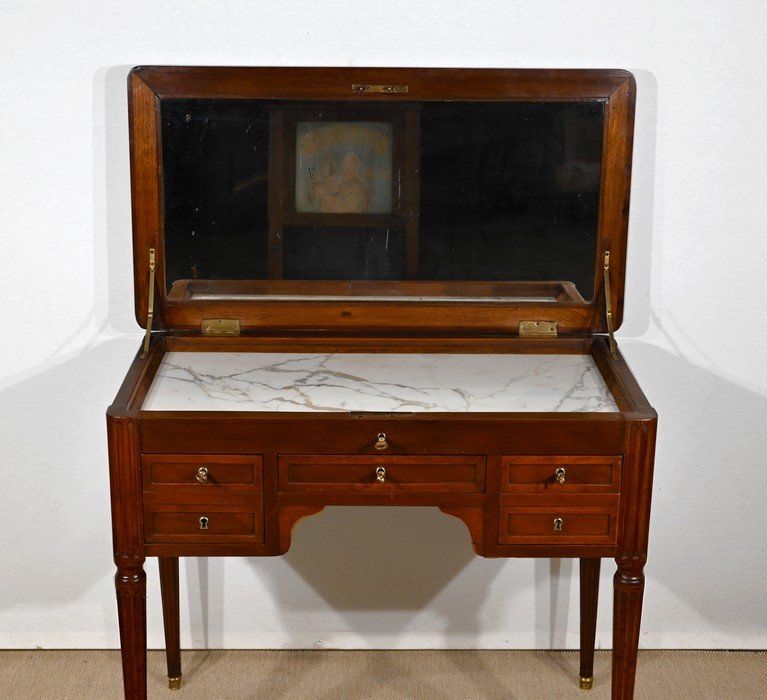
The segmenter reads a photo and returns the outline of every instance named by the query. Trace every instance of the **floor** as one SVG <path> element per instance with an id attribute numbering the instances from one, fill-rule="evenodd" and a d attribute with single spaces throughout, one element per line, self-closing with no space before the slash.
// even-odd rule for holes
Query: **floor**
<path id="1" fill-rule="evenodd" d="M 212 650 L 183 652 L 184 681 L 181 690 L 168 690 L 162 651 L 151 651 L 148 660 L 148 692 L 150 698 L 221 700 L 231 698 L 249 698 L 290 700 L 351 698 L 430 699 L 502 698 L 506 700 L 547 698 L 593 700 L 610 698 L 609 652 L 597 652 L 593 690 L 587 691 L 578 688 L 578 652 L 421 650 L 411 651 L 316 651 Z M 767 699 L 767 652 L 650 651 L 641 651 L 635 698 L 682 700 L 688 699 L 737 700 Z M 122 698 L 119 652 L 112 650 L 25 650 L 0 652 L 0 698 L 45 700 L 49 699 Z"/>

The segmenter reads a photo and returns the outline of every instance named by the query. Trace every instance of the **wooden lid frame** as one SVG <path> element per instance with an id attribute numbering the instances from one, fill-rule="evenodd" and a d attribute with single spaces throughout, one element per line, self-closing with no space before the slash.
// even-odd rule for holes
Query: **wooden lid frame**
<path id="1" fill-rule="evenodd" d="M 544 319 L 557 322 L 559 335 L 606 333 L 603 263 L 605 250 L 610 252 L 610 282 L 614 328 L 620 327 L 623 311 L 633 128 L 636 90 L 633 75 L 621 70 L 311 68 L 136 67 L 128 77 L 134 261 L 135 309 L 138 324 L 146 328 L 149 299 L 149 249 L 156 250 L 153 329 L 200 331 L 203 318 L 239 318 L 242 331 L 308 330 L 473 334 L 490 333 L 517 334 L 520 321 Z M 604 130 L 593 301 L 484 303 L 461 300 L 411 302 L 380 300 L 281 300 L 168 298 L 166 291 L 163 227 L 164 223 L 160 105 L 163 98 L 199 98 L 337 100 L 359 103 L 383 99 L 393 102 L 444 100 L 491 101 L 604 101 Z M 372 94 L 353 90 L 352 85 L 408 85 L 407 93 Z"/>

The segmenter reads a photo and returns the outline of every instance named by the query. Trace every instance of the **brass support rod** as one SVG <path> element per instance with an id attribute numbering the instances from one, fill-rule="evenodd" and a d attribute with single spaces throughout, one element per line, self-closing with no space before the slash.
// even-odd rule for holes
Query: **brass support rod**
<path id="1" fill-rule="evenodd" d="M 149 249 L 149 275 L 148 298 L 148 308 L 146 328 L 143 350 L 140 358 L 146 358 L 150 347 L 152 326 L 153 321 L 154 305 L 155 269 L 155 248 Z"/>
<path id="2" fill-rule="evenodd" d="M 605 250 L 604 259 L 604 283 L 606 311 L 606 317 L 608 332 L 609 345 L 612 356 L 616 359 L 618 358 L 616 343 L 614 337 L 614 333 L 610 284 L 609 270 L 610 268 L 610 252 Z"/>

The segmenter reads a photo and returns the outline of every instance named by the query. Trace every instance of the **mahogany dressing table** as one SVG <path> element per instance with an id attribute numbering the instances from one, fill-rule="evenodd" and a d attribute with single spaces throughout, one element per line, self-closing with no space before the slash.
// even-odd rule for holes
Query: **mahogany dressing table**
<path id="1" fill-rule="evenodd" d="M 617 70 L 494 70 L 139 67 L 129 75 L 130 126 L 136 316 L 147 335 L 107 416 L 114 548 L 125 696 L 146 698 L 145 557 L 159 557 L 169 684 L 180 687 L 178 556 L 274 556 L 287 552 L 295 522 L 330 505 L 434 506 L 466 523 L 476 554 L 487 557 L 575 557 L 581 561 L 581 688 L 592 685 L 600 559 L 615 559 L 612 698 L 633 697 L 646 559 L 656 417 L 611 337 L 622 319 L 635 85 L 631 74 Z"/>

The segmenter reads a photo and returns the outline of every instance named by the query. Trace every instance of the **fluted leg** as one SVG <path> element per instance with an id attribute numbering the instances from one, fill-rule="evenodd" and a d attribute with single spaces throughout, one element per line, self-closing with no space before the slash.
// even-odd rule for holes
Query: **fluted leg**
<path id="1" fill-rule="evenodd" d="M 121 644 L 124 688 L 126 700 L 143 700 L 147 697 L 146 674 L 146 579 L 143 567 L 143 560 L 130 560 L 128 563 L 119 563 L 115 579 Z"/>
<path id="2" fill-rule="evenodd" d="M 642 570 L 623 569 L 619 566 L 614 578 L 614 611 L 613 634 L 612 675 L 612 700 L 631 700 L 633 696 L 636 669 L 644 585 L 644 575 Z"/>
<path id="3" fill-rule="evenodd" d="M 181 681 L 180 630 L 179 601 L 179 557 L 159 557 L 159 566 L 166 650 L 169 689 L 180 689 Z"/>
<path id="4" fill-rule="evenodd" d="M 591 689 L 593 682 L 594 652 L 598 603 L 599 575 L 601 560 L 597 558 L 580 558 L 580 689 Z"/>

